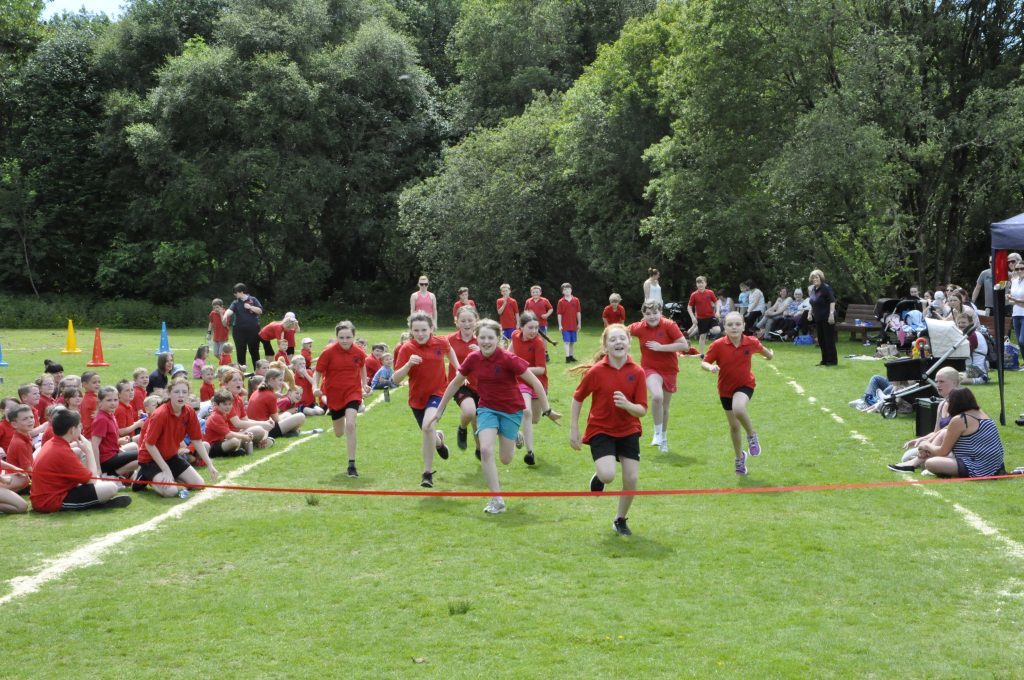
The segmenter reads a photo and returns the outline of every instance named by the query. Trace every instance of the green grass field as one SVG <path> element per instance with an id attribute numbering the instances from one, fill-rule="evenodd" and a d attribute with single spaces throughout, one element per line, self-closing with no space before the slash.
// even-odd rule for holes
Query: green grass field
<path id="1" fill-rule="evenodd" d="M 1010 480 L 809 492 L 641 497 L 629 515 L 634 537 L 620 538 L 611 531 L 616 498 L 508 498 L 509 512 L 492 518 L 481 511 L 486 499 L 332 496 L 243 492 L 197 492 L 187 502 L 138 492 L 127 510 L 0 517 L 0 599 L 63 556 L 176 509 L 182 513 L 131 536 L 26 594 L 0 604 L 0 678 L 130 677 L 870 677 L 1021 677 L 1024 658 L 1019 642 L 1024 613 L 1024 525 L 1020 481 Z M 700 489 L 878 482 L 901 479 L 886 469 L 915 428 L 911 415 L 890 422 L 847 407 L 882 362 L 842 360 L 838 369 L 819 368 L 816 347 L 777 346 L 776 361 L 754 360 L 759 385 L 751 409 L 765 449 L 745 479 L 734 476 L 726 423 L 711 376 L 694 360 L 683 360 L 669 435 L 671 454 L 643 445 L 641 488 Z M 417 489 L 421 467 L 418 433 L 401 390 L 359 419 L 359 480 L 344 476 L 344 443 L 328 433 L 218 464 L 223 474 L 274 455 L 232 480 L 235 484 L 309 488 Z M 593 471 L 590 455 L 568 448 L 566 425 L 540 424 L 535 469 L 518 460 L 500 472 L 507 490 L 584 490 Z M 91 329 L 78 329 L 82 355 L 60 356 L 65 332 L 3 331 L 5 395 L 40 372 L 44 357 L 62 361 L 69 373 L 85 370 L 92 342 Z M 108 331 L 103 336 L 110 382 L 153 363 L 159 332 Z M 472 452 L 453 449 L 452 458 L 435 464 L 435 490 L 483 490 L 483 480 Z M 1023 464 L 1024 430 L 1011 424 L 1024 404 L 1021 374 L 1010 373 L 1007 385 L 1008 427 L 1001 428 L 1009 469 Z M 560 347 L 552 349 L 552 394 L 554 407 L 567 414 L 575 379 L 565 374 Z M 177 361 L 189 365 L 203 332 L 171 330 Z M 998 388 L 984 385 L 974 390 L 990 415 L 998 414 Z M 394 345 L 401 328 L 376 326 L 359 334 Z M 576 355 L 588 356 L 597 348 L 598 334 L 585 332 Z M 453 436 L 456 409 L 449 409 L 442 426 Z M 330 329 L 313 329 L 317 349 L 327 341 Z M 842 342 L 840 357 L 864 348 Z M 307 425 L 330 428 L 326 417 Z"/>

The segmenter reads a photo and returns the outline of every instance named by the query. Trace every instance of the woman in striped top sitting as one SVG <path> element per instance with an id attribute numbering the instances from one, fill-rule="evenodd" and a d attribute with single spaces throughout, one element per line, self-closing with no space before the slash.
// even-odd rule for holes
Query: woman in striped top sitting
<path id="1" fill-rule="evenodd" d="M 947 397 L 948 411 L 951 419 L 946 429 L 946 435 L 940 444 L 932 442 L 922 443 L 918 446 L 919 456 L 924 458 L 924 467 L 935 475 L 946 477 L 981 477 L 1005 474 L 1003 448 L 996 425 L 980 408 L 971 390 L 966 388 L 958 388 L 951 391 Z"/>

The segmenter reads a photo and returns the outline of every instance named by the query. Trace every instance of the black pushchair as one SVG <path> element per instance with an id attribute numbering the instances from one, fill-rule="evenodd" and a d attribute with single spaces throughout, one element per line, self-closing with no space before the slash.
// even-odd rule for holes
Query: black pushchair
<path id="1" fill-rule="evenodd" d="M 901 349 L 908 349 L 919 336 L 924 332 L 909 327 L 904 323 L 908 311 L 921 311 L 921 300 L 911 298 L 881 298 L 876 301 L 874 312 L 875 316 L 881 323 L 882 330 L 877 339 L 882 342 L 894 344 Z M 923 313 L 920 320 L 924 320 Z"/>
<path id="2" fill-rule="evenodd" d="M 964 372 L 970 350 L 967 336 L 974 328 L 968 328 L 963 334 L 953 322 L 930 319 L 926 320 L 928 341 L 933 358 L 903 358 L 886 362 L 887 379 L 893 382 L 904 382 L 913 381 L 915 384 L 887 395 L 879 409 L 883 418 L 894 419 L 898 412 L 898 400 L 903 399 L 909 401 L 914 398 L 924 398 L 937 396 L 936 387 L 933 376 L 942 367 L 949 366 Z"/>

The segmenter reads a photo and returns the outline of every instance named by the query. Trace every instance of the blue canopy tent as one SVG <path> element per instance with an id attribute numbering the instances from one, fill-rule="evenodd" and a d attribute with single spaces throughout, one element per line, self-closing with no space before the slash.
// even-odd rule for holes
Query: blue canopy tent
<path id="1" fill-rule="evenodd" d="M 993 253 L 993 264 L 996 260 L 996 252 L 1001 250 L 1010 251 L 1024 251 L 1024 212 L 1006 220 L 991 224 L 991 246 Z M 1002 339 L 1006 336 L 1005 327 L 1005 313 L 1003 301 L 1003 296 L 992 295 L 995 303 L 996 342 L 1002 343 Z M 1000 424 L 1005 425 L 1004 371 L 1003 352 L 1000 346 L 998 366 L 998 376 L 1000 400 Z M 995 276 L 992 283 L 995 284 Z"/>

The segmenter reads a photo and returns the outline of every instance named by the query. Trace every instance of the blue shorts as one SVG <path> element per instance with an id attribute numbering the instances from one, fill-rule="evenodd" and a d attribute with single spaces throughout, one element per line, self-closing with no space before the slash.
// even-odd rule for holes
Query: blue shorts
<path id="1" fill-rule="evenodd" d="M 562 338 L 564 343 L 577 343 L 577 331 L 573 331 L 561 330 Z"/>
<path id="2" fill-rule="evenodd" d="M 505 339 L 511 339 L 512 335 L 515 331 L 517 329 L 513 328 L 505 328 L 507 329 L 502 329 L 502 334 Z"/>
<path id="3" fill-rule="evenodd" d="M 522 420 L 523 411 L 507 413 L 484 407 L 477 409 L 477 434 L 486 429 L 496 429 L 501 436 L 510 440 L 515 440 Z"/>

